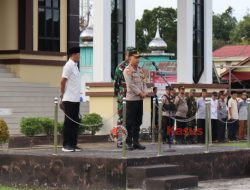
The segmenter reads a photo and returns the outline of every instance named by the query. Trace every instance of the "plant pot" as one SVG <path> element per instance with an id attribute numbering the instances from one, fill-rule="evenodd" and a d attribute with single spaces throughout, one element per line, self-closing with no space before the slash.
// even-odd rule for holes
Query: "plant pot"
<path id="1" fill-rule="evenodd" d="M 4 142 L 6 143 L 1 143 L 1 150 L 4 151 L 8 151 L 9 147 L 9 142 Z"/>

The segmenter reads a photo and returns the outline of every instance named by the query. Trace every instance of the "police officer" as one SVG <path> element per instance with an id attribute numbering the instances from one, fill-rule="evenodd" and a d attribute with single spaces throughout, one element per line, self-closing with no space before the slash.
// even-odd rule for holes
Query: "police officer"
<path id="1" fill-rule="evenodd" d="M 123 61 L 116 67 L 114 79 L 115 80 L 114 87 L 115 96 L 117 97 L 117 109 L 118 115 L 117 126 L 122 125 L 123 121 L 123 98 L 127 96 L 126 95 L 127 90 L 125 80 L 123 74 L 124 69 L 128 66 L 128 55 L 131 48 L 131 50 L 135 49 L 132 47 L 128 47 L 126 50 L 125 60 Z M 117 147 L 121 149 L 122 145 L 121 139 L 118 138 Z"/>
<path id="2" fill-rule="evenodd" d="M 173 136 L 172 132 L 168 132 L 174 127 L 174 121 L 173 117 L 175 116 L 176 107 L 174 103 L 175 98 L 172 94 L 171 96 L 171 91 L 174 89 L 170 86 L 166 86 L 166 90 L 165 94 L 162 97 L 163 108 L 162 117 L 162 130 L 163 136 L 162 134 L 163 140 L 163 144 L 166 144 L 167 142 L 167 137 L 168 139 L 168 143 L 172 143 L 172 136 Z M 170 130 L 167 130 L 168 129 Z"/>
<path id="3" fill-rule="evenodd" d="M 184 86 L 180 86 L 178 87 L 179 93 L 175 98 L 176 111 L 175 116 L 177 120 L 176 123 L 176 131 L 183 131 L 186 127 L 186 123 L 181 120 L 187 119 L 186 118 L 188 110 L 187 102 L 185 94 L 185 88 Z M 184 138 L 184 134 L 182 133 L 180 133 L 180 134 L 176 132 L 175 135 L 176 133 L 175 139 L 176 137 L 176 142 L 179 144 L 184 144 L 186 143 Z"/>
<path id="4" fill-rule="evenodd" d="M 187 118 L 190 118 L 195 116 L 197 109 L 197 104 L 195 99 L 195 95 L 194 97 L 196 91 L 195 89 L 191 89 L 188 97 L 187 98 L 187 103 L 188 107 Z M 190 130 L 194 132 L 194 131 L 196 124 L 196 119 L 194 118 L 193 120 L 187 123 L 187 126 L 189 130 L 190 132 Z M 195 143 L 195 136 L 191 134 L 191 135 L 189 134 L 186 138 L 187 142 L 192 144 Z"/>
<path id="5" fill-rule="evenodd" d="M 129 150 L 138 149 L 142 150 L 146 148 L 143 146 L 139 143 L 139 139 L 140 125 L 142 124 L 143 106 L 143 100 L 147 95 L 147 90 L 145 78 L 145 75 L 142 69 L 143 68 L 138 67 L 139 61 L 139 57 L 140 57 L 136 49 L 134 48 L 135 49 L 129 51 L 129 64 L 125 69 L 123 72 L 126 83 L 127 89 L 126 97 L 127 105 L 126 110 L 127 108 L 126 117 L 126 127 L 128 134 L 126 141 L 128 151 Z"/>
<path id="6" fill-rule="evenodd" d="M 157 131 L 158 127 L 158 100 L 157 91 L 157 87 L 153 87 L 153 95 L 151 97 L 151 133 L 153 136 L 153 128 L 156 128 Z M 156 103 L 155 108 L 155 126 L 152 126 L 153 114 L 153 101 L 155 97 L 155 105 Z M 157 138 L 157 134 L 159 133 L 155 133 L 155 139 Z"/>

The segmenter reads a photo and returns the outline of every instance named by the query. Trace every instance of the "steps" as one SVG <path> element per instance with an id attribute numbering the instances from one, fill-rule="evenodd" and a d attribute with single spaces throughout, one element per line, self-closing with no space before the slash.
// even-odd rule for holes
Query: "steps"
<path id="1" fill-rule="evenodd" d="M 186 175 L 182 175 L 180 169 L 181 168 L 177 165 L 172 165 L 166 164 L 168 165 L 151 165 L 147 166 L 129 167 L 127 169 L 127 188 L 134 189 L 138 189 L 138 188 L 146 190 L 168 190 L 186 188 L 197 187 L 198 185 L 198 177 L 196 176 Z"/>
<path id="2" fill-rule="evenodd" d="M 53 118 L 54 114 L 54 97 L 59 97 L 60 92 L 59 88 L 51 87 L 46 84 L 40 84 L 23 82 L 20 78 L 16 77 L 13 73 L 2 64 L 0 64 L 0 108 L 6 108 L 12 110 L 12 115 L 8 116 L 1 116 L 7 123 L 11 135 L 20 135 L 20 129 L 19 125 L 22 117 L 48 117 Z M 83 103 L 80 108 L 81 114 L 88 113 L 88 103 Z M 60 109 L 58 115 L 59 121 L 64 121 L 64 114 Z"/>

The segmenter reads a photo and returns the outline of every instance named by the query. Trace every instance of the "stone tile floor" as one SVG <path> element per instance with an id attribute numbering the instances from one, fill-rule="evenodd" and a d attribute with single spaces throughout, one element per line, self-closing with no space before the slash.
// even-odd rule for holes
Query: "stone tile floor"
<path id="1" fill-rule="evenodd" d="M 249 190 L 250 188 L 250 178 L 240 178 L 238 179 L 227 179 L 215 180 L 203 181 L 199 181 L 199 187 L 192 190 Z"/>
<path id="2" fill-rule="evenodd" d="M 101 158 L 121 158 L 122 153 L 122 149 L 116 148 L 116 143 L 112 142 L 105 143 L 95 143 L 87 144 L 89 143 L 80 144 L 79 147 L 83 148 L 83 152 L 74 152 L 66 153 L 61 151 L 61 146 L 58 146 L 58 155 L 64 155 L 81 157 L 81 156 Z M 205 146 L 200 144 L 192 145 L 173 145 L 171 149 L 169 149 L 168 145 L 164 144 L 165 145 L 161 145 L 162 149 L 162 156 L 173 155 L 191 154 L 198 153 L 204 153 L 206 150 Z M 53 145 L 44 145 L 42 146 L 35 146 L 31 148 L 16 148 L 6 149 L 2 152 L 12 154 L 18 154 L 41 155 L 53 155 Z M 150 143 L 142 143 L 146 146 L 146 150 L 139 150 L 127 151 L 127 158 L 133 158 L 152 157 L 156 157 L 158 153 L 158 145 Z M 219 146 L 215 144 L 210 147 L 210 152 L 236 151 L 239 150 L 246 149 L 248 148 L 243 148 L 227 146 Z"/>
<path id="3" fill-rule="evenodd" d="M 237 179 L 227 179 L 213 180 L 203 181 L 199 181 L 199 184 L 197 188 L 191 188 L 181 189 L 184 190 L 250 190 L 250 178 L 241 178 Z M 129 190 L 142 190 L 140 189 L 126 189 Z"/>

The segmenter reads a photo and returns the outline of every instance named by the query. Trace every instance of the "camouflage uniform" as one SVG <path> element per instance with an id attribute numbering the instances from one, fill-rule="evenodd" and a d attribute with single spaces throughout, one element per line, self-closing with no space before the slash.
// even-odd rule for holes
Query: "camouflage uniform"
<path id="1" fill-rule="evenodd" d="M 194 97 L 187 97 L 187 103 L 188 107 L 187 118 L 189 118 L 195 116 L 197 109 L 197 105 L 196 101 Z M 187 127 L 193 131 L 195 129 L 196 123 L 196 119 L 193 119 L 193 120 L 187 123 Z M 195 136 L 193 135 L 188 135 L 186 138 L 188 142 L 194 143 L 195 139 Z M 191 91 L 195 92 L 194 90 Z"/>
<path id="2" fill-rule="evenodd" d="M 122 61 L 117 67 L 115 71 L 115 81 L 114 90 L 115 94 L 117 97 L 117 110 L 119 118 L 118 117 L 117 125 L 121 125 L 123 121 L 123 98 L 126 97 L 126 92 L 127 90 L 125 81 L 123 73 L 124 69 L 128 66 L 128 61 Z"/>

